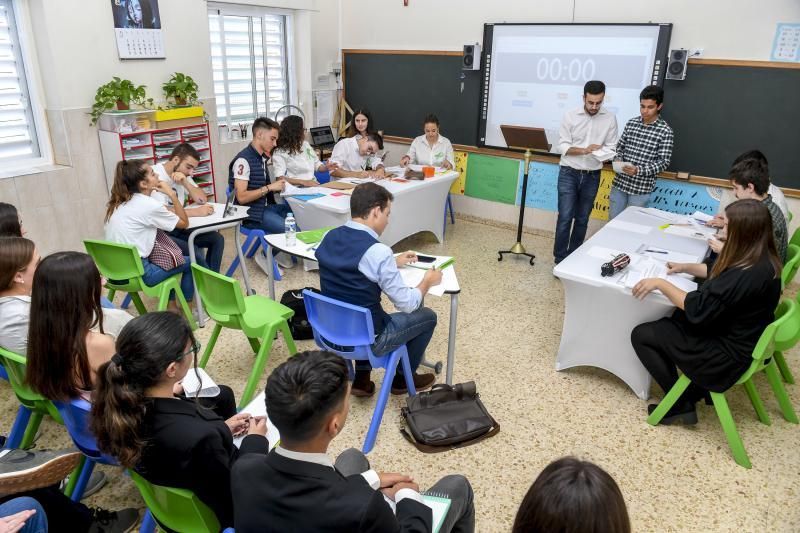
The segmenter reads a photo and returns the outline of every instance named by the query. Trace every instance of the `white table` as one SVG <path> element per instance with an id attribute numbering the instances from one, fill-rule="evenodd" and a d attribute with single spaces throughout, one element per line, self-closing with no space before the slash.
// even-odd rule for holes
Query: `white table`
<path id="1" fill-rule="evenodd" d="M 448 193 L 452 184 L 459 175 L 457 171 L 446 171 L 421 181 L 411 180 L 400 182 L 389 179 L 377 181 L 394 195 L 389 222 L 380 239 L 384 243 L 390 246 L 409 236 L 422 231 L 431 231 L 440 243 L 444 237 L 444 208 Z M 346 194 L 330 195 L 305 201 L 289 197 L 283 197 L 291 207 L 299 228 L 309 230 L 330 226 L 341 226 L 350 219 L 350 196 Z"/>
<path id="2" fill-rule="evenodd" d="M 553 273 L 562 280 L 565 290 L 565 311 L 563 331 L 555 366 L 557 371 L 577 366 L 592 366 L 602 368 L 618 376 L 644 401 L 649 397 L 651 377 L 634 352 L 630 338 L 631 331 L 638 324 L 656 320 L 672 313 L 675 308 L 668 299 L 659 293 L 651 293 L 643 300 L 638 300 L 619 282 L 625 271 L 610 277 L 601 277 L 600 271 L 601 264 L 612 259 L 595 257 L 590 251 L 603 247 L 630 253 L 635 252 L 644 244 L 649 248 L 660 248 L 690 256 L 692 261 L 701 262 L 709 249 L 705 240 L 664 233 L 659 227 L 667 221 L 630 206 L 614 220 L 637 225 L 637 229 L 645 229 L 646 233 L 632 231 L 633 227 L 614 227 L 613 223 L 607 224 L 580 247 L 555 267 Z"/>
<path id="3" fill-rule="evenodd" d="M 228 228 L 234 228 L 234 239 L 237 253 L 241 267 L 247 294 L 253 294 L 244 255 L 241 246 L 239 232 L 241 222 L 247 218 L 249 207 L 232 205 L 233 212 L 223 219 L 223 212 L 226 204 L 210 203 L 214 208 L 214 213 L 204 217 L 189 217 L 189 226 L 185 229 L 190 232 L 188 244 L 191 263 L 196 263 L 196 258 L 194 242 L 197 235 L 217 231 Z M 200 328 L 205 325 L 207 318 L 204 312 L 200 295 L 197 289 L 197 285 L 192 274 L 195 293 L 195 301 L 198 314 L 198 321 Z"/>
<path id="4" fill-rule="evenodd" d="M 450 295 L 450 312 L 446 377 L 446 383 L 451 385 L 455 355 L 455 348 L 458 302 L 460 288 L 455 271 L 454 264 L 442 270 L 443 278 L 444 294 Z M 299 241 L 293 246 L 286 246 L 285 234 L 272 234 L 265 237 L 269 245 L 267 255 L 267 264 L 271 265 L 273 260 L 273 249 L 301 258 L 316 261 L 316 257 L 314 251 L 315 245 L 309 245 Z M 409 283 L 420 271 L 410 267 L 400 268 L 401 274 L 409 285 L 417 286 L 417 283 Z M 271 299 L 275 300 L 274 274 L 273 269 L 268 269 L 269 289 L 269 295 Z M 435 369 L 437 374 L 441 371 L 442 366 L 440 362 L 436 363 L 431 363 L 426 360 L 421 364 Z"/>

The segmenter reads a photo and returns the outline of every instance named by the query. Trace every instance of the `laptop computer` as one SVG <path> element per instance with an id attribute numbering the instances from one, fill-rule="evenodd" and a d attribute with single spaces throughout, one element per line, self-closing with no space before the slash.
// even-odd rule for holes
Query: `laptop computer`
<path id="1" fill-rule="evenodd" d="M 335 139 L 332 130 L 330 126 L 323 126 L 319 127 L 310 128 L 311 140 L 311 145 L 315 148 L 325 150 L 329 150 L 333 148 L 335 144 Z"/>

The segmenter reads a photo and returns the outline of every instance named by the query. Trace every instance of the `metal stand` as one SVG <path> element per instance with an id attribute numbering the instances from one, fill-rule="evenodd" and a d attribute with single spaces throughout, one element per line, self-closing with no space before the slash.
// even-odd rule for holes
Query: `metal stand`
<path id="1" fill-rule="evenodd" d="M 521 242 L 524 214 L 528 180 L 528 175 L 531 156 L 531 149 L 526 149 L 524 156 L 524 165 L 525 163 L 523 182 L 520 203 L 520 208 L 516 239 L 515 243 L 510 250 L 498 251 L 498 261 L 502 261 L 504 254 L 522 255 L 530 258 L 529 261 L 530 265 L 534 265 L 535 255 L 527 253 L 525 248 Z"/>

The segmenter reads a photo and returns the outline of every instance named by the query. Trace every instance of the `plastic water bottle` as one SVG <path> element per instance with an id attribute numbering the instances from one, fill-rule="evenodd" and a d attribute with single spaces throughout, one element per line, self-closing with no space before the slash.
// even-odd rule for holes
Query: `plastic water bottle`
<path id="1" fill-rule="evenodd" d="M 285 230 L 286 246 L 288 247 L 295 246 L 296 242 L 296 232 L 297 230 L 296 221 L 293 215 L 290 211 L 285 218 Z"/>

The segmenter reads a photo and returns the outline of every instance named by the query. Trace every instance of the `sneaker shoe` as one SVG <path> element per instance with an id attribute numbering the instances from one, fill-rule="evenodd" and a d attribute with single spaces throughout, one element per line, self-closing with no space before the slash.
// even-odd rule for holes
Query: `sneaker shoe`
<path id="1" fill-rule="evenodd" d="M 81 500 L 93 495 L 106 485 L 107 479 L 105 473 L 98 471 L 93 471 L 88 482 L 87 483 L 82 496 Z M 62 481 L 59 490 L 63 491 L 69 482 L 69 476 Z"/>
<path id="2" fill-rule="evenodd" d="M 53 485 L 64 479 L 77 465 L 83 455 L 74 449 L 49 451 L 45 450 L 29 451 L 14 449 L 0 451 L 0 495 L 12 494 Z"/>
<path id="3" fill-rule="evenodd" d="M 420 374 L 414 373 L 413 375 L 414 385 L 417 392 L 426 390 L 432 387 L 435 382 L 436 378 L 434 374 L 427 373 L 425 374 Z M 405 382 L 405 378 L 402 376 L 396 376 L 392 383 L 391 394 L 396 395 L 401 395 L 408 394 L 408 389 Z"/>
<path id="4" fill-rule="evenodd" d="M 370 378 L 371 371 L 367 370 L 368 371 L 356 371 L 354 379 L 351 388 L 351 395 L 356 397 L 367 398 L 373 396 L 375 392 L 375 384 Z"/>
<path id="5" fill-rule="evenodd" d="M 292 269 L 295 265 L 293 257 L 288 254 L 284 253 L 279 253 L 275 255 L 276 262 L 277 260 L 278 265 L 284 269 Z"/>
<path id="6" fill-rule="evenodd" d="M 139 521 L 140 514 L 138 509 L 134 508 L 128 508 L 117 511 L 110 511 L 99 508 L 91 508 L 93 519 L 92 523 L 89 529 L 89 533 L 127 533 L 134 530 Z"/>

